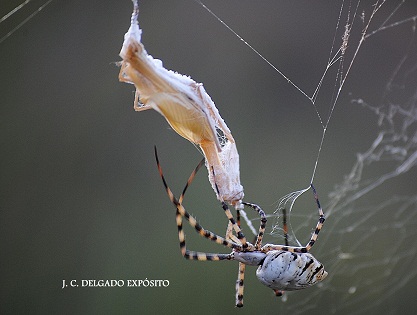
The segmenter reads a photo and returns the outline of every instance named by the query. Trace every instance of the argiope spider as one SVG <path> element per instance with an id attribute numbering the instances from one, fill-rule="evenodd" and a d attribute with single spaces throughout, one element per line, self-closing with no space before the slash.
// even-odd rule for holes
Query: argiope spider
<path id="1" fill-rule="evenodd" d="M 327 275 L 324 267 L 309 251 L 316 241 L 325 219 L 315 188 L 311 186 L 318 209 L 319 219 L 315 229 L 307 245 L 303 247 L 288 246 L 287 231 L 284 212 L 284 229 L 285 245 L 266 244 L 262 246 L 262 241 L 267 221 L 265 213 L 258 205 L 243 201 L 244 205 L 250 207 L 260 215 L 260 226 L 254 245 L 246 241 L 245 237 L 240 228 L 238 211 L 236 222 L 225 201 L 220 201 L 228 219 L 231 227 L 224 238 L 202 227 L 193 216 L 186 211 L 182 204 L 186 190 L 193 180 L 199 169 L 204 164 L 204 159 L 200 162 L 190 176 L 178 200 L 168 186 L 163 174 L 155 146 L 155 155 L 158 169 L 169 198 L 176 208 L 176 223 L 177 223 L 181 254 L 187 259 L 192 260 L 206 261 L 235 260 L 239 262 L 239 271 L 236 283 L 236 307 L 243 307 L 244 275 L 246 265 L 258 266 L 256 274 L 260 282 L 273 290 L 277 296 L 281 296 L 284 290 L 300 290 L 311 286 L 323 280 Z M 185 235 L 183 229 L 183 217 L 202 236 L 212 241 L 232 249 L 231 254 L 197 252 L 186 249 Z M 237 237 L 232 235 L 232 228 L 235 232 Z"/>

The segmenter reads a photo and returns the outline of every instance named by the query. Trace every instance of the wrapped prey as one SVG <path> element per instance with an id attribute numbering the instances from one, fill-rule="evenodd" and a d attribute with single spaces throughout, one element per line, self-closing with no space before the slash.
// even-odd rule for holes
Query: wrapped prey
<path id="1" fill-rule="evenodd" d="M 201 83 L 197 83 L 189 77 L 164 68 L 162 62 L 148 54 L 141 41 L 142 31 L 139 27 L 138 18 L 139 10 L 136 0 L 134 6 L 130 27 L 125 36 L 120 55 L 122 59 L 119 80 L 123 82 L 134 84 L 136 88 L 134 104 L 134 110 L 139 111 L 153 109 L 160 113 L 174 130 L 181 136 L 200 147 L 205 157 L 205 163 L 208 170 L 209 180 L 219 200 L 227 202 L 237 209 L 242 209 L 243 187 L 240 182 L 239 159 L 235 141 L 230 131 L 212 100 Z"/>

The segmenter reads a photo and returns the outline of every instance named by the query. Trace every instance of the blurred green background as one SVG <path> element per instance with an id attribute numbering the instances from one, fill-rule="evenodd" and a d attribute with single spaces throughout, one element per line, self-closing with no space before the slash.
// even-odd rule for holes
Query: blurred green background
<path id="1" fill-rule="evenodd" d="M 260 314 L 283 313 L 290 307 L 302 306 L 312 314 L 330 313 L 344 303 L 349 304 L 349 295 L 326 294 L 317 287 L 290 294 L 287 302 L 282 302 L 256 280 L 254 268 L 248 267 L 243 310 L 233 308 L 237 262 L 203 263 L 184 260 L 179 253 L 174 208 L 169 202 L 155 166 L 152 147 L 157 144 L 167 180 L 175 193 L 180 193 L 190 173 L 202 156 L 192 145 L 173 132 L 163 118 L 154 111 L 138 113 L 133 110 L 134 86 L 118 82 L 118 54 L 130 23 L 131 1 L 67 1 L 55 0 L 0 45 L 1 65 L 1 193 L 0 224 L 1 282 L 0 306 L 2 314 L 112 314 L 225 313 Z M 165 67 L 188 75 L 204 85 L 236 139 L 241 160 L 241 178 L 247 201 L 257 202 L 269 213 L 274 212 L 274 203 L 284 194 L 308 186 L 323 130 L 311 103 L 236 38 L 193 0 L 157 1 L 142 0 L 140 4 L 140 25 L 143 30 L 143 42 L 149 54 L 164 61 Z M 313 93 L 326 66 L 340 7 L 340 1 L 207 1 L 206 4 L 309 95 Z M 366 42 L 355 63 L 330 124 L 314 182 L 324 204 L 329 202 L 327 195 L 351 168 L 358 152 L 366 150 L 374 139 L 378 128 L 376 118 L 372 113 L 350 103 L 350 97 L 360 97 L 377 104 L 397 63 L 402 57 L 411 32 L 410 25 L 400 31 L 393 30 Z M 186 196 L 186 207 L 205 227 L 222 235 L 226 227 L 226 219 L 207 180 L 207 173 L 203 169 Z M 381 299 L 377 306 L 366 312 L 373 314 L 386 310 L 385 314 L 412 314 L 417 305 L 413 296 L 417 288 L 414 275 L 389 301 L 384 301 L 384 291 L 358 300 L 366 306 L 370 299 Z M 169 279 L 168 288 L 62 288 L 62 280 L 103 279 L 146 279 Z M 341 240 L 332 236 L 332 222 L 329 218 L 313 252 L 330 273 L 337 274 L 332 255 L 320 257 L 316 253 L 326 253 Z M 0 25 L 1 37 L 13 29 L 44 2 L 35 0 Z M 187 227 L 188 246 L 193 250 L 228 251 L 201 239 Z M 317 105 L 320 114 L 327 119 L 334 77 L 323 88 Z M 415 175 L 398 179 L 394 186 L 404 195 L 417 193 Z M 1 17 L 22 2 L 1 0 Z M 417 14 L 417 5 L 410 3 L 397 19 Z M 304 242 L 316 222 L 314 217 L 299 237 Z M 395 244 L 396 230 L 390 229 L 380 237 Z M 310 195 L 300 205 L 300 210 L 315 209 Z M 409 277 L 408 269 L 416 266 L 404 266 L 403 277 Z M 320 248 L 320 239 L 327 239 L 326 248 Z M 387 192 L 379 191 L 372 197 L 377 199 Z M 390 13 L 395 6 L 393 1 L 386 9 Z M 358 230 L 369 235 L 363 224 Z M 353 309 L 361 314 L 360 303 Z M 359 217 L 352 216 L 349 225 Z"/>

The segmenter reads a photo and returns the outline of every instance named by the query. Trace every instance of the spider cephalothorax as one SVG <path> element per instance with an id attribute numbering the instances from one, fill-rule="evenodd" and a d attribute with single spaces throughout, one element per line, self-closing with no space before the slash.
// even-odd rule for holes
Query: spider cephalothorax
<path id="1" fill-rule="evenodd" d="M 237 220 L 235 220 L 226 203 L 222 201 L 222 207 L 229 221 L 229 226 L 226 233 L 226 237 L 222 237 L 202 227 L 193 216 L 186 211 L 182 204 L 185 193 L 195 176 L 198 170 L 203 165 L 204 160 L 200 162 L 190 176 L 182 193 L 178 200 L 168 186 L 164 177 L 155 148 L 155 154 L 159 172 L 168 195 L 176 208 L 176 220 L 178 229 L 181 253 L 186 259 L 204 261 L 235 260 L 239 262 L 239 268 L 238 279 L 236 283 L 236 307 L 243 307 L 244 275 L 246 265 L 258 266 L 256 274 L 261 283 L 274 290 L 275 294 L 279 296 L 286 290 L 300 290 L 311 286 L 323 280 L 327 275 L 324 267 L 309 251 L 316 241 L 319 233 L 325 220 L 323 211 L 320 205 L 315 188 L 311 186 L 318 209 L 319 219 L 314 232 L 306 246 L 302 247 L 289 246 L 287 240 L 286 215 L 284 211 L 284 221 L 285 245 L 266 244 L 262 246 L 262 241 L 267 220 L 264 212 L 257 204 L 243 202 L 243 205 L 250 207 L 260 215 L 260 225 L 256 239 L 255 244 L 248 243 L 240 227 L 240 221 L 239 210 L 237 210 Z M 186 248 L 185 237 L 182 224 L 184 217 L 201 236 L 233 250 L 230 254 L 209 253 L 190 251 Z"/>

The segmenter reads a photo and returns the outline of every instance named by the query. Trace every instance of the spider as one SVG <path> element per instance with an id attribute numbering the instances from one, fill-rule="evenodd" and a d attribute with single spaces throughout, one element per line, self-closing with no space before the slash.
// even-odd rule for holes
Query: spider
<path id="1" fill-rule="evenodd" d="M 304 289 L 322 281 L 327 275 L 324 267 L 309 251 L 316 241 L 325 219 L 315 188 L 311 186 L 318 209 L 319 219 L 314 232 L 306 246 L 302 247 L 288 246 L 286 219 L 286 212 L 283 212 L 285 245 L 261 244 L 265 230 L 267 219 L 265 213 L 258 205 L 247 202 L 242 202 L 246 206 L 251 208 L 260 215 L 260 225 L 254 245 L 247 241 L 240 227 L 240 220 L 239 211 L 237 211 L 237 220 L 235 220 L 226 203 L 221 201 L 222 207 L 230 223 L 225 238 L 203 228 L 192 215 L 187 212 L 182 204 L 186 190 L 192 182 L 199 169 L 204 163 L 204 159 L 200 162 L 191 174 L 179 198 L 176 198 L 167 184 L 159 160 L 155 146 L 155 156 L 158 170 L 169 198 L 176 208 L 176 219 L 181 253 L 185 259 L 203 261 L 235 260 L 239 262 L 238 278 L 236 282 L 236 307 L 243 307 L 244 276 L 246 265 L 258 266 L 256 275 L 260 282 L 273 290 L 276 296 L 281 296 L 285 290 L 290 291 Z M 202 236 L 214 242 L 232 249 L 231 254 L 215 253 L 210 253 L 191 251 L 186 248 L 185 235 L 183 228 L 183 221 L 184 217 L 191 226 Z M 232 228 L 235 232 L 236 236 L 232 235 Z"/>

